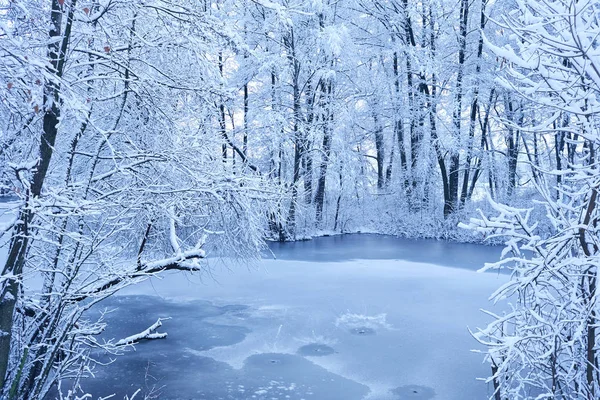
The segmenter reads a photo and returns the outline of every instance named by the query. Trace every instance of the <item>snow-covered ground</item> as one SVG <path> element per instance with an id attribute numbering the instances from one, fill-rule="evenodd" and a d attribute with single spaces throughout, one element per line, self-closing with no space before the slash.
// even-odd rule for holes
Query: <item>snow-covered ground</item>
<path id="1" fill-rule="evenodd" d="M 159 318 L 170 317 L 158 332 L 168 332 L 168 339 L 142 343 L 107 367 L 97 369 L 96 378 L 84 381 L 83 385 L 96 397 L 116 393 L 118 399 L 139 389 L 164 399 L 313 399 L 317 400 L 390 399 L 487 399 L 491 393 L 490 387 L 476 378 L 488 376 L 489 372 L 480 355 L 471 353 L 478 346 L 467 329 L 485 325 L 487 318 L 478 309 L 492 307 L 487 298 L 508 277 L 492 273 L 479 274 L 473 271 L 485 261 L 495 261 L 499 253 L 497 248 L 429 241 L 411 241 L 375 235 L 352 235 L 272 247 L 278 259 L 265 260 L 255 268 L 236 267 L 229 270 L 212 260 L 212 276 L 197 277 L 175 274 L 145 282 L 109 300 L 105 305 L 114 311 L 106 316 L 110 327 L 105 336 L 119 338 L 144 330 Z"/>

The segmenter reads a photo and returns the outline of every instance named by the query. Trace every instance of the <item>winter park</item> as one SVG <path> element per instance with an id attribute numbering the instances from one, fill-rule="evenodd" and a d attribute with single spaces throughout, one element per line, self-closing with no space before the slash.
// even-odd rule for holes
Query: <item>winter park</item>
<path id="1" fill-rule="evenodd" d="M 0 400 L 478 400 L 600 400 L 600 309 L 597 277 L 600 264 L 600 0 L 0 0 Z"/>

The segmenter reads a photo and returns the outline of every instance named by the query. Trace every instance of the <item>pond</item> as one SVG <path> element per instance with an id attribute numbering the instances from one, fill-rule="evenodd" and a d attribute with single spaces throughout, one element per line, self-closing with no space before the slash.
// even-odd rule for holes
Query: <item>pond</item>
<path id="1" fill-rule="evenodd" d="M 95 378 L 85 379 L 81 385 L 96 398 L 113 394 L 119 400 L 139 389 L 150 398 L 173 399 L 289 399 L 300 400 L 487 399 L 492 393 L 491 386 L 477 379 L 487 377 L 490 372 L 481 355 L 470 351 L 481 348 L 468 331 L 485 326 L 488 319 L 479 309 L 494 309 L 487 297 L 508 278 L 505 274 L 475 272 L 483 263 L 497 261 L 500 248 L 429 240 L 410 240 L 380 235 L 358 234 L 317 238 L 303 242 L 270 244 L 272 255 L 252 268 L 241 266 L 227 268 L 214 260 L 208 260 L 211 273 L 200 277 L 180 274 L 172 274 L 132 287 L 102 304 L 113 311 L 105 316 L 109 326 L 104 336 L 119 339 L 141 331 L 160 318 L 169 318 L 158 331 L 169 333 L 166 339 L 143 342 L 109 365 L 95 370 Z M 96 355 L 104 361 L 109 361 L 106 355 Z"/>

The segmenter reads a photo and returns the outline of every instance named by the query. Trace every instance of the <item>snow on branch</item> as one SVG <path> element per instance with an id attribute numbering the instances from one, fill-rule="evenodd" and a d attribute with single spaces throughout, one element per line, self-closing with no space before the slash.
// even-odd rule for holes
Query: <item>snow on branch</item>
<path id="1" fill-rule="evenodd" d="M 135 334 L 120 340 L 115 343 L 115 346 L 122 346 L 133 345 L 143 340 L 163 339 L 167 337 L 167 333 L 160 333 L 155 331 L 162 326 L 162 321 L 170 319 L 171 318 L 159 318 L 156 322 L 142 332 Z"/>
<path id="2" fill-rule="evenodd" d="M 106 293 L 108 291 L 119 289 L 121 284 L 126 285 L 140 278 L 148 277 L 161 272 L 173 270 L 193 272 L 198 272 L 202 270 L 199 260 L 205 258 L 206 254 L 204 250 L 199 248 L 194 249 L 183 252 L 175 256 L 152 262 L 138 264 L 133 270 L 124 273 L 114 278 L 78 294 L 69 300 L 76 302 L 82 301 L 94 295 Z"/>

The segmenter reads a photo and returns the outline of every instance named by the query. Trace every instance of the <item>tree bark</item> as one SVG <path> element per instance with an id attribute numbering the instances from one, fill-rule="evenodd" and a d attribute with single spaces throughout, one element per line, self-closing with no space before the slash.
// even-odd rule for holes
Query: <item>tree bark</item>
<path id="1" fill-rule="evenodd" d="M 324 100 L 322 116 L 323 124 L 323 137 L 322 148 L 323 154 L 320 166 L 318 183 L 315 202 L 316 202 L 316 218 L 317 226 L 320 226 L 322 222 L 326 188 L 326 179 L 329 160 L 331 153 L 331 142 L 332 136 L 331 131 L 333 123 L 332 101 L 333 83 L 329 80 L 321 81 L 321 89 Z"/>
<path id="2" fill-rule="evenodd" d="M 294 153 L 293 174 L 291 186 L 292 190 L 289 209 L 286 224 L 288 239 L 295 237 L 296 223 L 296 204 L 298 197 L 298 183 L 300 180 L 300 172 L 303 144 L 300 130 L 301 108 L 301 94 L 299 78 L 300 78 L 300 64 L 296 56 L 295 49 L 295 36 L 292 28 L 284 41 L 288 51 L 288 58 L 292 71 L 293 107 L 293 125 Z"/>
<path id="3" fill-rule="evenodd" d="M 49 61 L 48 72 L 53 77 L 46 82 L 44 88 L 44 113 L 40 138 L 39 157 L 25 201 L 25 206 L 20 210 L 17 223 L 9 249 L 8 257 L 2 272 L 2 276 L 12 276 L 16 278 L 7 280 L 0 295 L 0 387 L 4 386 L 8 368 L 10 355 L 15 307 L 21 286 L 19 278 L 23 271 L 26 255 L 30 244 L 29 231 L 29 225 L 34 216 L 30 203 L 41 195 L 43 186 L 53 154 L 53 150 L 58 132 L 58 125 L 61 114 L 60 105 L 61 86 L 60 81 L 64 71 L 66 53 L 70 38 L 74 12 L 77 0 L 73 0 L 69 8 L 64 34 L 62 32 L 63 17 L 66 7 L 60 4 L 58 0 L 52 0 L 51 17 L 51 27 L 49 33 L 49 43 L 47 51 Z M 62 39 L 58 39 L 62 34 Z"/>
<path id="4" fill-rule="evenodd" d="M 469 131 L 468 142 L 462 188 L 460 198 L 461 207 L 465 205 L 466 200 L 469 199 L 472 192 L 469 188 L 469 184 L 470 174 L 473 169 L 472 163 L 473 145 L 475 137 L 475 130 L 477 118 L 479 111 L 479 92 L 481 68 L 481 63 L 483 52 L 484 43 L 483 38 L 483 33 L 486 23 L 485 7 L 488 0 L 481 0 L 480 21 L 480 27 L 477 54 L 477 61 L 475 75 L 477 80 L 474 89 L 473 98 L 471 104 L 469 123 Z M 477 162 L 476 164 L 474 174 L 477 174 Z M 483 139 L 480 148 L 480 152 L 483 148 Z M 476 161 L 479 162 L 480 158 Z"/>
<path id="5" fill-rule="evenodd" d="M 468 30 L 469 0 L 461 0 L 459 13 L 460 17 L 459 38 L 459 46 L 456 84 L 455 89 L 455 102 L 453 115 L 454 135 L 458 143 L 460 143 L 461 137 L 462 108 L 463 88 L 464 69 L 466 57 L 466 41 Z M 450 158 L 449 185 L 449 201 L 445 206 L 444 214 L 448 215 L 458 210 L 458 198 L 460 167 L 460 153 L 455 149 L 452 150 Z"/>

